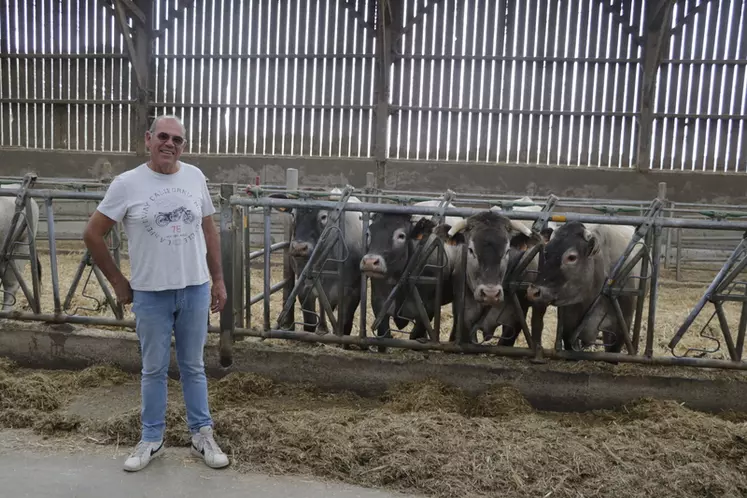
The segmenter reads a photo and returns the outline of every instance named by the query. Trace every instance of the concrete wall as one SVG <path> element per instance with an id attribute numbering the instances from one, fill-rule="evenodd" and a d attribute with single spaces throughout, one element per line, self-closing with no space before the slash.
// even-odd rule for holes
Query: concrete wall
<path id="1" fill-rule="evenodd" d="M 348 355 L 278 347 L 256 343 L 245 343 L 235 351 L 234 363 L 228 370 L 219 367 L 217 346 L 207 346 L 205 354 L 206 369 L 209 376 L 220 377 L 232 371 L 250 372 L 269 377 L 277 382 L 310 383 L 324 390 L 348 390 L 364 396 L 378 396 L 399 382 L 435 378 L 460 388 L 471 394 L 478 394 L 495 385 L 509 385 L 518 389 L 535 408 L 543 410 L 574 411 L 615 408 L 643 397 L 675 400 L 697 410 L 719 412 L 724 410 L 747 411 L 747 397 L 743 396 L 745 385 L 743 378 L 736 373 L 723 372 L 720 379 L 694 375 L 683 375 L 681 369 L 671 368 L 668 375 L 659 373 L 629 375 L 599 371 L 569 371 L 555 370 L 552 365 L 532 365 L 523 360 L 492 358 L 481 361 L 463 356 L 461 361 L 438 360 L 437 356 L 402 359 L 386 358 L 387 355 L 363 354 Z M 94 364 L 111 363 L 133 373 L 139 373 L 141 366 L 136 337 L 131 333 L 40 324 L 20 323 L 8 320 L 0 322 L 0 355 L 18 361 L 21 365 L 38 368 L 83 368 Z M 178 376 L 172 345 L 171 373 Z"/>
<path id="2" fill-rule="evenodd" d="M 448 188 L 461 192 L 543 195 L 553 194 L 563 197 L 583 197 L 649 200 L 657 195 L 658 183 L 664 181 L 668 186 L 667 197 L 676 202 L 701 202 L 735 204 L 747 204 L 747 175 L 734 173 L 640 172 L 627 170 L 518 165 L 508 165 L 420 161 L 389 161 L 385 189 L 444 191 Z M 299 168 L 299 182 L 304 186 L 330 187 L 349 183 L 357 187 L 365 186 L 366 172 L 376 171 L 373 159 L 242 156 L 185 156 L 181 159 L 201 167 L 211 182 L 250 184 L 259 175 L 263 183 L 284 184 L 286 168 L 291 167 Z M 22 149 L 3 149 L 0 153 L 0 175 L 19 176 L 34 170 L 40 177 L 99 178 L 107 161 L 111 164 L 115 174 L 133 168 L 147 159 L 133 154 L 33 151 Z"/>

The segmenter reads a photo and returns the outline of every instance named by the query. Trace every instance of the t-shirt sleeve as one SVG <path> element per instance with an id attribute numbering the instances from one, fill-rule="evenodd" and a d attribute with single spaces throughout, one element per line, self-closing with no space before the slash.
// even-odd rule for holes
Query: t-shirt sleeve
<path id="1" fill-rule="evenodd" d="M 207 180 L 203 174 L 202 177 L 201 195 L 202 199 L 202 217 L 213 215 L 216 211 L 210 195 L 207 183 Z"/>
<path id="2" fill-rule="evenodd" d="M 121 222 L 126 214 L 128 206 L 128 200 L 126 184 L 122 181 L 121 177 L 115 177 L 109 186 L 102 200 L 97 207 L 97 210 L 114 221 Z"/>

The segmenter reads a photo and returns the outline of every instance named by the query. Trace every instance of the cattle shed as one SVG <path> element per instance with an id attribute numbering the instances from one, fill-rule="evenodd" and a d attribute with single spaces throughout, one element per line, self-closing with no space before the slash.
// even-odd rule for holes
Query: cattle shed
<path id="1" fill-rule="evenodd" d="M 686 459 L 711 479 L 702 494 L 739 495 L 747 492 L 743 459 L 747 318 L 747 149 L 747 1 L 722 0 L 2 0 L 0 8 L 0 198 L 17 198 L 18 221 L 29 218 L 33 201 L 39 208 L 38 230 L 17 256 L 8 239 L 0 241 L 0 262 L 23 262 L 12 311 L 0 311 L 0 390 L 16 381 L 2 356 L 30 369 L 80 369 L 106 363 L 136 375 L 141 367 L 133 313 L 116 302 L 113 292 L 81 242 L 82 229 L 114 176 L 147 161 L 145 134 L 157 115 L 175 114 L 187 128 L 182 159 L 205 172 L 216 211 L 229 305 L 211 317 L 205 364 L 220 398 L 218 419 L 250 419 L 239 403 L 259 403 L 272 423 L 261 430 L 272 440 L 261 455 L 236 432 L 228 436 L 241 458 L 271 457 L 280 429 L 318 425 L 313 434 L 284 434 L 282 445 L 306 438 L 329 454 L 343 453 L 320 418 L 331 405 L 349 407 L 350 398 L 307 400 L 301 388 L 264 389 L 261 380 L 356 393 L 372 411 L 360 416 L 397 433 L 411 410 L 448 432 L 478 420 L 495 438 L 491 409 L 574 439 L 581 420 L 606 445 L 600 418 L 532 419 L 537 411 L 627 410 L 642 397 L 677 401 L 709 415 L 685 413 L 680 405 L 648 400 L 624 412 L 641 444 L 665 444 L 648 421 L 684 424 L 679 442 Z M 377 336 L 369 278 L 364 277 L 351 335 L 343 335 L 339 311 L 319 299 L 331 321 L 328 333 L 302 332 L 297 277 L 320 278 L 319 263 L 331 254 L 342 262 L 347 251 L 335 212 L 356 212 L 364 225 L 377 212 L 466 217 L 491 208 L 525 223 L 579 221 L 633 226 L 637 232 L 628 248 L 642 263 L 637 305 L 620 353 L 609 353 L 599 343 L 583 350 L 563 348 L 558 312 L 549 306 L 542 337 L 533 336 L 534 309 L 525 316 L 513 347 L 464 331 L 451 304 L 438 307 L 425 340 L 409 339 L 407 326 L 387 337 Z M 362 483 L 439 496 L 494 496 L 510 489 L 516 495 L 575 496 L 561 469 L 544 463 L 548 481 L 526 485 L 526 474 L 500 482 L 496 461 L 537 462 L 509 455 L 493 459 L 461 432 L 470 466 L 446 472 L 454 481 L 432 482 L 425 469 L 412 469 L 410 481 L 387 474 L 388 463 L 352 455 L 359 468 L 330 469 L 285 457 L 307 450 L 277 451 L 287 469 Z M 286 211 L 303 207 L 328 210 L 333 221 L 314 263 L 295 273 L 289 261 L 294 218 Z M 605 452 L 585 457 L 640 474 L 660 468 L 635 461 L 630 446 L 614 439 Z M 119 225 L 107 236 L 117 263 L 128 272 L 127 236 Z M 278 396 L 305 411 L 307 419 L 286 419 L 259 398 Z M 440 469 L 427 442 L 393 455 Z M 658 482 L 636 496 L 692 491 L 683 473 L 669 486 Z M 628 279 L 629 266 L 615 268 L 598 298 L 618 302 L 612 283 Z M 709 430 L 724 436 L 719 452 L 688 446 Z M 123 441 L 134 418 L 106 424 L 104 432 Z M 412 269 L 398 285 L 425 285 L 427 278 Z M 337 429 L 372 431 L 332 413 Z M 422 237 L 422 250 L 441 251 L 447 242 Z M 525 291 L 524 282 L 506 282 L 508 297 Z M 581 483 L 576 494 L 594 495 L 601 488 Z M 34 417 L 58 416 L 60 409 L 35 409 Z M 417 386 L 413 390 L 391 391 L 404 380 Z M 484 464 L 492 480 L 474 477 Z M 0 223 L 11 224 L 12 213 L 0 213 Z M 675 454 L 662 446 L 650 454 Z M 731 417 L 708 425 L 727 410 Z M 458 341 L 448 340 L 454 322 Z M 539 245 L 524 254 L 542 255 Z M 519 398 L 504 398 L 510 388 Z"/>

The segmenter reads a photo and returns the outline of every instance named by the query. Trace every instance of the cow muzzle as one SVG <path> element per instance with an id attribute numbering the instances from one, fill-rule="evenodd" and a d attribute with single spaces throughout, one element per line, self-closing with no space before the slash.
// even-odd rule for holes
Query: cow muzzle
<path id="1" fill-rule="evenodd" d="M 379 255 L 366 254 L 361 260 L 360 265 L 361 271 L 367 276 L 371 278 L 384 278 L 386 274 L 387 268 L 384 258 Z"/>
<path id="2" fill-rule="evenodd" d="M 503 299 L 503 289 L 501 285 L 479 285 L 475 290 L 474 296 L 476 301 L 481 304 L 495 306 L 501 303 Z"/>
<path id="3" fill-rule="evenodd" d="M 290 255 L 294 257 L 309 257 L 312 251 L 312 246 L 310 243 L 297 241 L 293 240 L 290 244 Z"/>
<path id="4" fill-rule="evenodd" d="M 551 292 L 546 288 L 532 284 L 530 284 L 527 289 L 526 296 L 527 300 L 531 303 L 542 304 L 553 304 L 550 302 L 554 300 Z"/>

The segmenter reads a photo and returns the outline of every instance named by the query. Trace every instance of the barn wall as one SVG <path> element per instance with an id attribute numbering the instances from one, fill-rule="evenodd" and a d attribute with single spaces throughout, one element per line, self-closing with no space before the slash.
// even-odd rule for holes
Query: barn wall
<path id="1" fill-rule="evenodd" d="M 742 175 L 721 173 L 651 171 L 643 173 L 628 169 L 615 170 L 524 165 L 481 165 L 450 162 L 393 160 L 388 160 L 386 188 L 420 190 L 440 192 L 450 188 L 458 192 L 503 193 L 534 195 L 549 195 L 619 199 L 652 199 L 656 196 L 659 182 L 667 182 L 667 198 L 676 202 L 702 202 L 732 204 L 747 204 L 747 188 Z M 195 156 L 183 155 L 182 160 L 198 165 L 213 183 L 237 183 L 243 185 L 253 183 L 258 175 L 263 183 L 284 185 L 286 168 L 299 168 L 299 181 L 302 186 L 328 187 L 350 184 L 356 187 L 365 186 L 367 172 L 375 171 L 375 163 L 370 159 L 328 158 L 299 158 L 275 156 Z M 132 154 L 119 154 L 13 150 L 5 150 L 0 155 L 0 173 L 9 176 L 19 176 L 33 170 L 39 177 L 98 178 L 108 161 L 116 174 L 141 164 L 145 159 Z"/>

